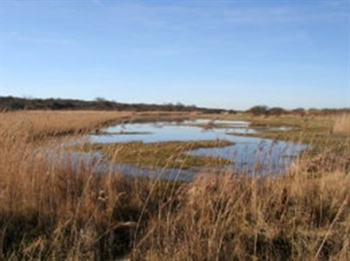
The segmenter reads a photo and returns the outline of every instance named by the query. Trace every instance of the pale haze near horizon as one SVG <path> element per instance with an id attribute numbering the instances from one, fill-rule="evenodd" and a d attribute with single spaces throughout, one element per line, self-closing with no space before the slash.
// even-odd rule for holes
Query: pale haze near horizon
<path id="1" fill-rule="evenodd" d="M 339 108 L 350 107 L 349 66 L 349 21 L 350 2 L 346 0 L 324 1 L 129 1 L 88 0 L 84 1 L 27 1 L 1 0 L 1 76 L 0 95 L 41 98 L 67 98 L 92 100 L 98 97 L 128 103 L 183 103 L 189 105 L 230 109 L 247 109 L 256 105 L 290 108 Z"/>

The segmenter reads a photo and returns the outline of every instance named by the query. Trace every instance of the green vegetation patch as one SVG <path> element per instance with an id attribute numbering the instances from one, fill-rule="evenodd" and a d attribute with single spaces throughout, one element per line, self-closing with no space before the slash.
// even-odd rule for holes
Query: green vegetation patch
<path id="1" fill-rule="evenodd" d="M 272 139 L 277 140 L 283 140 L 300 143 L 304 143 L 312 145 L 316 145 L 317 148 L 334 147 L 342 150 L 349 149 L 350 139 L 349 135 L 344 134 L 340 133 L 340 134 L 324 132 L 320 131 L 312 131 L 308 130 L 308 131 L 297 130 L 295 131 L 284 131 L 264 132 L 252 134 L 248 134 L 248 135 L 256 137 Z"/>
<path id="2" fill-rule="evenodd" d="M 158 167 L 188 169 L 194 167 L 217 167 L 232 164 L 232 161 L 219 157 L 187 155 L 186 151 L 202 148 L 226 147 L 225 146 L 233 145 L 232 142 L 224 140 L 209 140 L 205 141 L 197 141 L 183 142 L 177 141 L 154 143 L 144 143 L 139 141 L 124 143 L 102 144 L 101 143 L 93 144 L 88 143 L 81 146 L 73 147 L 76 149 L 86 151 L 100 151 L 113 162 L 124 163 L 134 165 L 138 167 L 147 167 L 151 168 Z"/>
<path id="3" fill-rule="evenodd" d="M 248 136 L 272 139 L 277 140 L 282 140 L 300 143 L 310 144 L 315 148 L 323 149 L 331 147 L 341 151 L 349 151 L 350 147 L 350 137 L 349 133 L 343 132 L 338 132 L 334 131 L 334 125 L 337 120 L 337 115 L 311 116 L 290 115 L 274 116 L 253 116 L 247 113 L 241 113 L 243 114 L 227 115 L 222 116 L 220 115 L 203 115 L 203 118 L 215 118 L 223 120 L 242 120 L 250 122 L 249 128 L 261 129 L 261 132 L 244 134 L 232 133 L 232 135 L 239 136 Z M 275 130 L 269 128 L 275 128 L 277 127 L 291 127 L 291 130 Z"/>

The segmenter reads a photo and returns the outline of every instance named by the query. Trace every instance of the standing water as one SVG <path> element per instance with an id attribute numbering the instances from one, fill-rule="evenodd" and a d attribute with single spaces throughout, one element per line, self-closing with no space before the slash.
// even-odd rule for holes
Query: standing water
<path id="1" fill-rule="evenodd" d="M 141 141 L 145 143 L 176 141 L 215 140 L 215 139 L 226 140 L 233 142 L 231 146 L 212 148 L 201 148 L 186 152 L 191 155 L 208 156 L 218 156 L 230 160 L 234 163 L 223 168 L 223 169 L 251 175 L 278 174 L 282 172 L 289 167 L 292 162 L 294 157 L 307 148 L 305 144 L 297 144 L 289 142 L 245 136 L 241 134 L 254 134 L 264 130 L 251 128 L 249 122 L 241 121 L 229 121 L 217 120 L 198 119 L 179 122 L 161 122 L 133 123 L 121 124 L 104 129 L 98 134 L 91 134 L 88 138 L 89 142 L 94 143 L 123 143 L 133 141 Z M 162 174 L 171 178 L 174 175 L 179 176 L 181 173 L 187 177 L 193 175 L 199 171 L 204 171 L 197 168 L 197 171 L 193 170 L 188 171 L 180 170 L 161 169 Z M 122 171 L 130 174 L 142 172 L 143 175 L 150 175 L 150 170 L 142 169 L 122 164 L 114 164 Z M 281 127 L 281 130 L 287 130 L 287 127 Z"/>

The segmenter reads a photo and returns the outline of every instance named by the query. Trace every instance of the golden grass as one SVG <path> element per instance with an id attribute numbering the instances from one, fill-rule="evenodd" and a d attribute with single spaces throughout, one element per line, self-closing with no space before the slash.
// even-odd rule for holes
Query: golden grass
<path id="1" fill-rule="evenodd" d="M 22 112 L 0 114 L 0 260 L 114 260 L 126 254 L 133 260 L 339 260 L 350 260 L 350 183 L 349 162 L 345 159 L 349 153 L 338 155 L 336 151 L 320 151 L 319 155 L 299 158 L 287 174 L 275 177 L 256 177 L 236 176 L 231 173 L 221 173 L 215 176 L 205 172 L 189 183 L 143 178 L 128 178 L 118 175 L 111 168 L 102 173 L 98 172 L 98 163 L 89 163 L 82 160 L 74 161 L 66 160 L 65 152 L 47 143 L 41 147 L 27 141 L 34 135 L 47 139 L 42 135 L 58 131 L 64 133 L 74 125 L 74 133 L 79 129 L 95 128 L 108 121 L 117 119 L 121 114 L 87 113 Z M 47 160 L 47 149 L 55 152 L 54 161 Z M 307 168 L 315 158 L 317 169 Z M 350 152 L 349 144 L 345 151 Z M 334 155 L 329 161 L 329 155 Z"/>
<path id="2" fill-rule="evenodd" d="M 337 172 L 329 174 L 324 173 L 321 177 L 313 179 L 295 173 L 276 179 L 267 179 L 233 178 L 229 175 L 197 177 L 187 189 L 183 201 L 183 205 L 170 217 L 166 214 L 155 217 L 149 223 L 151 234 L 147 239 L 146 246 L 138 245 L 135 251 L 139 258 L 146 252 L 149 260 L 185 260 L 189 257 L 193 260 L 348 260 L 350 256 L 350 199 L 349 195 L 350 177 L 342 173 Z"/>
<path id="3" fill-rule="evenodd" d="M 350 113 L 344 113 L 344 114 L 336 116 L 334 120 L 333 132 L 338 133 L 350 133 Z"/>
<path id="4" fill-rule="evenodd" d="M 86 111 L 59 111 L 55 112 L 45 111 L 28 111 L 24 112 L 14 112 L 0 113 L 0 125 L 1 137 L 5 137 L 8 135 L 14 135 L 13 130 L 21 132 L 22 137 L 24 133 L 28 138 L 35 139 L 41 139 L 42 137 L 55 136 L 85 132 L 94 128 L 100 127 L 113 121 L 117 121 L 132 115 L 130 112 L 104 112 L 96 111 L 92 112 Z"/>
<path id="5" fill-rule="evenodd" d="M 118 123 L 126 120 L 130 121 L 168 119 L 179 119 L 184 118 L 183 113 L 171 112 L 131 112 L 127 111 L 123 112 L 113 111 L 23 111 L 12 112 L 0 113 L 0 126 L 1 136 L 4 137 L 14 134 L 12 130 L 20 131 L 22 136 L 25 134 L 28 138 L 41 140 L 43 137 L 47 138 L 51 136 L 55 137 L 70 134 L 74 134 L 85 133 L 112 123 Z"/>

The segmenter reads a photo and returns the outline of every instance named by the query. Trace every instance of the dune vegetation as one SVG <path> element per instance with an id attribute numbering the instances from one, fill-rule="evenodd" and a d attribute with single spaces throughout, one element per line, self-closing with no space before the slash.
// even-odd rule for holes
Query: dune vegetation
<path id="1" fill-rule="evenodd" d="M 115 172 L 112 168 L 101 171 L 98 167 L 99 162 L 73 161 L 64 157 L 64 148 L 58 146 L 58 139 L 77 137 L 82 133 L 88 133 L 108 124 L 133 120 L 183 117 L 183 113 L 155 113 L 76 111 L 22 111 L 0 113 L 0 260 L 117 260 L 122 258 L 133 260 L 344 260 L 350 260 L 350 166 L 349 115 L 320 115 L 309 119 L 298 115 L 262 117 L 248 114 L 229 115 L 238 119 L 248 119 L 254 124 L 290 124 L 294 129 L 286 133 L 272 132 L 264 135 L 273 138 L 290 139 L 314 144 L 314 149 L 299 156 L 288 171 L 272 177 L 251 177 L 226 171 L 219 173 L 201 173 L 190 182 L 141 177 L 129 177 Z M 163 155 L 165 161 L 174 161 L 174 154 Z M 48 151 L 55 151 L 54 161 L 50 160 Z"/>

